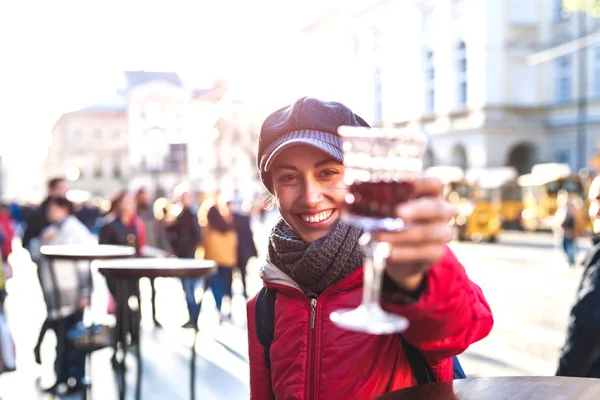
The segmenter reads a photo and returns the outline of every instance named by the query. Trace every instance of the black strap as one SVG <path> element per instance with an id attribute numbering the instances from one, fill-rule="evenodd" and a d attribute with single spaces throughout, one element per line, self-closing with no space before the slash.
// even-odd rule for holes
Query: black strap
<path id="1" fill-rule="evenodd" d="M 274 326 L 276 291 L 274 290 L 263 287 L 258 294 L 255 309 L 255 322 L 256 330 L 259 341 L 264 349 L 265 363 L 267 368 L 271 368 L 270 349 L 271 345 L 274 339 Z"/>
<path id="2" fill-rule="evenodd" d="M 416 377 L 417 384 L 424 384 L 437 382 L 432 373 L 426 360 L 422 353 L 416 348 L 405 340 L 405 339 L 400 333 L 399 336 L 404 346 L 405 352 L 407 358 L 414 376 Z"/>
<path id="3" fill-rule="evenodd" d="M 268 289 L 263 287 L 258 294 L 255 309 L 255 320 L 256 330 L 259 341 L 264 348 L 265 364 L 269 370 L 271 366 L 270 348 L 274 338 L 274 314 L 276 295 L 276 290 Z M 409 364 L 418 384 L 434 383 L 436 380 L 423 354 L 415 347 L 406 341 L 402 335 L 398 335 L 402 341 Z M 464 379 L 466 376 L 457 357 L 453 356 L 453 361 L 454 379 Z"/>

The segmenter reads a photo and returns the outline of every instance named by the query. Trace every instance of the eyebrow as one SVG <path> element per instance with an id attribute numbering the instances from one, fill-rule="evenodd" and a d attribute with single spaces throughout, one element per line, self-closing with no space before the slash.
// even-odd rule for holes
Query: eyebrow
<path id="1" fill-rule="evenodd" d="M 314 166 L 316 168 L 332 163 L 339 163 L 339 161 L 333 158 L 327 158 L 316 163 Z M 298 169 L 296 166 L 287 164 L 281 164 L 279 165 L 275 165 L 273 169 L 286 169 L 293 170 L 297 171 Z"/>

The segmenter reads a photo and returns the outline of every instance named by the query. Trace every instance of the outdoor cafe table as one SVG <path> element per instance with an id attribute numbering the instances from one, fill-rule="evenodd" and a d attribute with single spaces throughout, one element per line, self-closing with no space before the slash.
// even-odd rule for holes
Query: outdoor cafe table
<path id="1" fill-rule="evenodd" d="M 600 379 L 559 377 L 498 377 L 465 379 L 421 385 L 416 386 L 387 394 L 378 398 L 378 400 L 489 400 L 505 399 L 516 400 L 596 400 L 600 399 Z"/>
<path id="2" fill-rule="evenodd" d="M 212 275 L 216 269 L 216 263 L 210 260 L 167 258 L 130 258 L 121 260 L 101 261 L 95 264 L 101 274 L 108 278 L 114 278 L 117 282 L 116 296 L 117 310 L 117 323 L 121 337 L 121 342 L 125 344 L 125 325 L 127 321 L 126 315 L 127 301 L 127 281 L 136 281 L 142 278 L 172 277 L 179 278 L 201 278 Z M 190 367 L 190 387 L 191 399 L 195 399 L 195 377 L 197 326 L 195 326 Z M 141 380 L 142 372 L 141 345 L 138 341 L 136 356 L 138 365 L 137 370 L 136 398 L 141 400 Z M 125 368 L 125 356 L 121 362 L 122 373 L 119 391 L 120 399 L 124 400 L 126 391 Z M 139 318 L 136 322 L 139 333 Z"/>
<path id="3" fill-rule="evenodd" d="M 89 244 L 91 245 L 45 245 L 40 248 L 40 253 L 47 258 L 49 265 L 49 270 L 54 290 L 53 294 L 56 304 L 60 304 L 60 292 L 57 283 L 55 268 L 55 260 L 86 261 L 120 259 L 126 258 L 135 255 L 135 249 L 128 246 Z M 56 334 L 59 342 L 65 342 L 67 333 L 64 324 L 59 324 Z"/>

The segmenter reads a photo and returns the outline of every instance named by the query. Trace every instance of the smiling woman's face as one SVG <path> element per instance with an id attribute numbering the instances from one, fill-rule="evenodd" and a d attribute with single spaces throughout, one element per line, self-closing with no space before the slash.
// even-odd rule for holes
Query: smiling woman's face
<path id="1" fill-rule="evenodd" d="M 344 170 L 344 165 L 325 153 L 310 146 L 296 146 L 283 151 L 276 159 L 270 171 L 275 196 L 280 214 L 286 222 L 305 242 L 311 243 L 330 233 L 339 217 L 342 210 L 347 189 L 343 182 Z"/>

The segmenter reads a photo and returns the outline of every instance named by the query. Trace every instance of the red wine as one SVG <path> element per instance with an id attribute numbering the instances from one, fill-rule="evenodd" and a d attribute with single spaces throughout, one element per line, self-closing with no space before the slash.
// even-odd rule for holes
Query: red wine
<path id="1" fill-rule="evenodd" d="M 346 199 L 348 208 L 347 212 L 355 215 L 376 218 L 395 218 L 394 208 L 399 204 L 407 201 L 412 198 L 415 187 L 414 183 L 410 181 L 395 181 L 393 182 L 357 182 L 351 185 L 349 189 L 349 194 Z"/>

